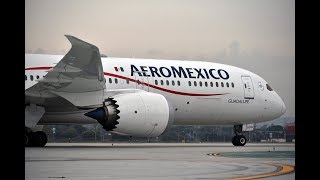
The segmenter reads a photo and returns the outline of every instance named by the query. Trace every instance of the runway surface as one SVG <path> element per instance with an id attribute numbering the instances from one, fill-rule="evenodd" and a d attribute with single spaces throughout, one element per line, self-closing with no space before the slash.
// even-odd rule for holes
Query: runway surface
<path id="1" fill-rule="evenodd" d="M 281 179 L 295 179 L 294 167 L 295 165 L 295 145 L 283 143 L 271 144 L 255 144 L 249 143 L 244 147 L 235 147 L 228 143 L 188 144 L 190 143 L 120 143 L 48 143 L 46 147 L 42 148 L 25 148 L 25 175 L 26 179 L 34 179 L 38 180 L 51 179 L 63 179 L 67 180 L 72 179 L 93 179 L 151 179 L 155 180 L 162 179 L 197 179 L 201 180 L 210 179 L 219 179 L 246 178 L 251 179 L 263 177 L 268 180 Z"/>

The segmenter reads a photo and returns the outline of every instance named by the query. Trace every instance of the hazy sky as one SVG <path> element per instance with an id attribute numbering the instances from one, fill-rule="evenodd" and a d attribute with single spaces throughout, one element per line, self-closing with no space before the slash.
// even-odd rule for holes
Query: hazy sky
<path id="1" fill-rule="evenodd" d="M 263 77 L 278 93 L 283 99 L 287 107 L 286 116 L 294 116 L 295 112 L 295 7 L 294 0 L 66 0 L 26 0 L 25 30 L 26 40 L 25 46 L 26 52 L 58 54 L 65 54 L 71 46 L 63 34 L 73 35 L 99 47 L 101 53 L 116 57 L 130 57 L 168 59 L 179 59 L 202 60 L 228 64 L 248 69 Z"/>

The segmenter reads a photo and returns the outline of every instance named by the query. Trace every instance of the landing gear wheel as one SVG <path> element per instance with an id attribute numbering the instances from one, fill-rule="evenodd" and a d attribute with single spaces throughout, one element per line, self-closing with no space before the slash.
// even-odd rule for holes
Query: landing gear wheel
<path id="1" fill-rule="evenodd" d="M 33 132 L 31 141 L 32 146 L 39 147 L 44 147 L 46 145 L 47 141 L 47 136 L 44 132 L 40 131 L 38 131 L 34 133 Z"/>
<path id="2" fill-rule="evenodd" d="M 237 135 L 233 137 L 232 140 L 232 144 L 235 146 L 244 146 L 246 144 L 247 140 L 245 136 L 243 135 Z"/>
<path id="3" fill-rule="evenodd" d="M 237 142 L 238 136 L 234 136 L 232 139 L 232 143 L 234 146 L 238 146 Z"/>
<path id="4" fill-rule="evenodd" d="M 25 133 L 25 146 L 29 146 L 30 140 L 29 134 L 27 133 Z"/>
<path id="5" fill-rule="evenodd" d="M 238 146 L 244 146 L 246 144 L 247 140 L 245 136 L 243 135 L 239 135 L 238 138 Z"/>
<path id="6" fill-rule="evenodd" d="M 243 135 L 242 134 L 243 125 L 241 124 L 239 125 L 234 125 L 234 131 L 235 135 L 232 139 L 232 144 L 235 146 L 244 146 L 246 144 L 247 140 L 245 136 Z"/>

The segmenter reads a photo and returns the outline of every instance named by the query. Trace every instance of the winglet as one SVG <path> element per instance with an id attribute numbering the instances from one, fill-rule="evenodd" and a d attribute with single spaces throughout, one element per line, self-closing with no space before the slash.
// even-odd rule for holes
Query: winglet
<path id="1" fill-rule="evenodd" d="M 72 45 L 73 46 L 85 46 L 90 47 L 94 49 L 98 49 L 95 45 L 91 44 L 80 39 L 71 35 L 65 35 L 66 37 Z M 100 57 L 108 57 L 108 56 L 104 54 L 100 54 Z"/>
<path id="2" fill-rule="evenodd" d="M 96 46 L 82 40 L 73 36 L 69 35 L 65 35 L 68 40 L 69 40 L 73 47 L 74 46 L 85 46 L 83 45 L 90 47 L 98 49 Z"/>

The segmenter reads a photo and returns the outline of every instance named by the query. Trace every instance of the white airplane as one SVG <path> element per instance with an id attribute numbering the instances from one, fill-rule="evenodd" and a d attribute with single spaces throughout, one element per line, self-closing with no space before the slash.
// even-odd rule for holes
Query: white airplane
<path id="1" fill-rule="evenodd" d="M 234 146 L 244 146 L 248 140 L 242 134 L 244 125 L 272 120 L 284 114 L 286 108 L 282 100 L 278 95 L 263 78 L 249 71 L 237 67 L 216 63 L 196 61 L 166 60 L 101 57 L 97 47 L 70 35 L 65 35 L 73 46 L 65 56 L 55 55 L 25 54 L 25 146 L 44 146 L 47 142 L 47 136 L 41 129 L 43 125 L 56 124 L 89 124 L 98 123 L 102 125 L 105 130 L 122 135 L 141 137 L 156 137 L 164 133 L 173 125 L 233 125 L 235 135 L 232 140 Z"/>

